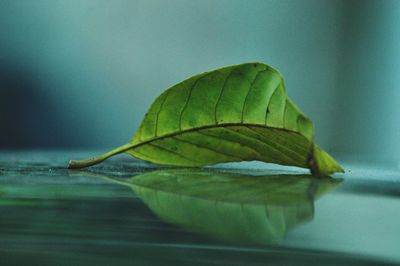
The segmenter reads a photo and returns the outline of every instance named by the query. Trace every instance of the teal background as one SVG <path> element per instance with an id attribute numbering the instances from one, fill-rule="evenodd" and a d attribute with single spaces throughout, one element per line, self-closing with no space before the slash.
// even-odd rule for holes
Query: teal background
<path id="1" fill-rule="evenodd" d="M 109 148 L 126 143 L 133 135 L 151 102 L 165 89 L 191 75 L 227 65 L 250 61 L 258 61 L 270 64 L 283 72 L 289 97 L 315 122 L 317 143 L 342 158 L 372 156 L 380 160 L 400 161 L 400 91 L 399 87 L 400 75 L 400 1 L 391 0 L 343 1 L 323 1 L 315 0 L 293 1 L 188 1 L 170 0 L 134 1 L 124 0 L 114 1 L 0 0 L 0 148 Z"/>

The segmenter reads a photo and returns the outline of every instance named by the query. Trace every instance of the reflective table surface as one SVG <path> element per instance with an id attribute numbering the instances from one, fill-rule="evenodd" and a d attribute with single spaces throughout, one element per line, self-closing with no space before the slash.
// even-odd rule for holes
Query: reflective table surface
<path id="1" fill-rule="evenodd" d="M 400 265 L 400 169 L 395 165 L 347 162 L 343 164 L 347 174 L 320 179 L 309 176 L 305 170 L 250 163 L 228 164 L 202 169 L 161 168 L 139 161 L 127 156 L 120 156 L 88 169 L 70 170 L 66 168 L 69 158 L 77 159 L 97 154 L 97 151 L 50 151 L 12 152 L 0 152 L 0 265 L 311 265 Z"/>

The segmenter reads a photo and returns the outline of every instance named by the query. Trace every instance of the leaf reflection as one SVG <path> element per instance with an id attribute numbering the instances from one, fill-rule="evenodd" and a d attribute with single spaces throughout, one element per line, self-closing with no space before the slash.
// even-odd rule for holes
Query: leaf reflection
<path id="1" fill-rule="evenodd" d="M 314 200 L 337 186 L 342 180 L 330 178 L 316 179 L 309 175 L 274 175 L 258 176 L 227 172 L 199 169 L 169 169 L 165 170 L 159 170 L 127 178 L 107 177 L 121 184 L 129 186 L 158 217 L 166 222 L 181 226 L 188 230 L 231 241 L 258 244 L 279 243 L 284 239 L 287 232 L 300 224 L 312 220 L 314 213 Z"/>

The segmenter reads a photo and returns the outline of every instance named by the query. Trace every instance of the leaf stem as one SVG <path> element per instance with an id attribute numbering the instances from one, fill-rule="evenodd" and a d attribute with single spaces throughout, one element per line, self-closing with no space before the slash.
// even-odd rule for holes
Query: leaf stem
<path id="1" fill-rule="evenodd" d="M 130 143 L 126 143 L 128 144 L 123 145 L 103 154 L 97 157 L 87 159 L 79 160 L 70 160 L 69 163 L 68 168 L 71 169 L 75 169 L 87 167 L 97 164 L 103 161 L 112 156 L 126 151 L 132 148 L 133 145 Z"/>

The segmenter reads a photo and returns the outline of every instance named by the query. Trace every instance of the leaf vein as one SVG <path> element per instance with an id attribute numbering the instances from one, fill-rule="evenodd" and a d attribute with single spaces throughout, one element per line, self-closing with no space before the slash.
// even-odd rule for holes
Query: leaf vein
<path id="1" fill-rule="evenodd" d="M 305 152 L 309 150 L 307 149 L 303 146 L 299 145 L 297 142 L 293 142 L 293 146 L 295 146 L 300 150 L 304 151 Z M 259 130 L 258 132 L 258 128 L 253 128 L 253 125 L 244 125 L 253 131 L 259 134 L 259 135 L 263 135 L 262 134 Z M 276 136 L 281 140 L 285 141 L 286 139 L 286 138 L 281 136 L 280 133 L 278 133 L 274 135 Z M 292 133 L 298 133 L 297 131 L 293 131 Z"/>
<path id="2" fill-rule="evenodd" d="M 275 94 L 276 92 L 277 94 L 277 90 L 281 85 L 281 81 L 277 86 L 276 88 L 275 86 L 273 93 L 272 93 L 268 103 L 267 106 L 265 113 L 265 125 L 267 125 L 267 119 L 269 111 L 269 109 L 271 101 L 273 98 Z"/>
<path id="3" fill-rule="evenodd" d="M 303 156 L 295 150 L 288 148 L 284 145 L 279 144 L 279 142 L 275 143 L 282 149 L 289 151 L 295 154 L 293 155 L 296 155 L 297 159 L 303 159 Z M 257 135 L 263 138 L 263 139 L 267 139 L 266 137 L 259 133 L 259 132 L 248 126 L 244 126 L 253 132 Z M 263 142 L 267 144 L 267 142 L 264 142 L 263 140 Z M 272 148 L 272 145 L 268 145 L 271 146 Z"/>
<path id="4" fill-rule="evenodd" d="M 184 156 L 180 153 L 176 152 L 161 146 L 157 145 L 153 143 L 148 143 L 148 145 L 149 145 L 164 151 L 178 156 L 192 162 L 197 163 L 201 163 L 198 161 L 192 159 L 194 158 L 189 158 L 185 156 Z"/>
<path id="5" fill-rule="evenodd" d="M 278 153 L 282 154 L 283 157 L 285 157 L 295 165 L 298 165 L 298 162 L 296 161 L 291 157 L 285 154 L 284 152 L 273 146 L 269 143 L 264 142 L 257 138 L 256 138 L 249 136 L 246 135 L 240 132 L 229 128 L 224 128 L 230 131 L 246 137 L 249 138 L 256 140 L 256 142 L 258 142 L 269 147 L 273 150 L 277 151 Z"/>
<path id="6" fill-rule="evenodd" d="M 179 131 L 182 131 L 182 121 L 183 115 L 186 110 L 189 103 L 190 97 L 191 99 L 192 92 L 195 87 L 200 80 L 205 77 L 213 73 L 214 72 L 208 72 L 210 73 L 206 73 L 198 77 L 193 83 L 189 90 L 188 98 L 187 99 L 180 113 L 179 120 Z"/>
<path id="7" fill-rule="evenodd" d="M 230 142 L 241 145 L 242 146 L 246 147 L 253 151 L 260 159 L 261 158 L 263 157 L 257 150 L 250 146 L 246 143 L 240 142 L 238 142 L 224 138 L 225 139 L 222 139 L 224 141 Z M 220 142 L 221 140 L 221 139 L 220 137 L 215 135 L 206 133 L 201 131 L 198 132 L 198 133 L 206 136 L 218 139 Z M 223 129 L 226 129 L 224 126 Z M 254 158 L 254 159 L 258 159 L 258 158 Z"/>
<path id="8" fill-rule="evenodd" d="M 248 100 L 248 97 L 250 93 L 253 88 L 254 84 L 258 77 L 259 77 L 260 73 L 265 72 L 268 68 L 266 67 L 265 69 L 261 70 L 258 71 L 255 77 L 251 83 L 248 91 L 245 97 L 245 98 L 242 109 L 241 116 L 241 123 L 245 122 L 244 121 L 244 109 Z"/>
<path id="9" fill-rule="evenodd" d="M 217 108 L 219 104 L 222 97 L 223 92 L 226 86 L 226 84 L 228 80 L 234 71 L 235 69 L 234 67 L 228 74 L 225 80 L 224 81 L 222 88 L 219 95 L 217 99 L 217 101 L 215 105 L 214 114 L 215 123 L 218 124 L 217 115 Z"/>
<path id="10" fill-rule="evenodd" d="M 216 150 L 206 146 L 196 143 L 191 142 L 187 140 L 182 139 L 175 137 L 172 138 L 178 141 L 186 143 L 197 147 L 209 150 L 215 153 L 221 154 L 226 156 L 238 159 L 243 159 L 240 157 L 238 157 L 234 155 L 229 154 L 225 152 Z"/>
<path id="11" fill-rule="evenodd" d="M 167 90 L 164 98 L 156 115 L 155 127 L 155 131 L 154 136 L 157 137 L 158 133 L 157 134 L 158 130 L 159 115 L 161 111 L 163 106 L 166 101 L 167 98 L 170 93 L 171 90 Z"/>

